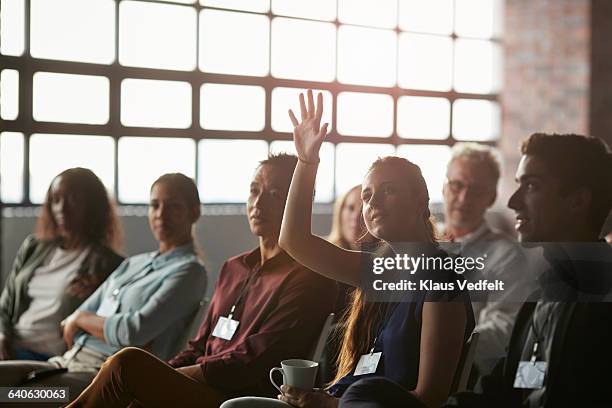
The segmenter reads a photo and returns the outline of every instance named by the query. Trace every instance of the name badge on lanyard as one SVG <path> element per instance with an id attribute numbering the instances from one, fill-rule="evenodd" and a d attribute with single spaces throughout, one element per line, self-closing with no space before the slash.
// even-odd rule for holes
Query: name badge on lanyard
<path id="1" fill-rule="evenodd" d="M 213 331 L 212 335 L 214 336 L 228 341 L 232 339 L 239 325 L 239 321 L 232 319 L 234 310 L 236 306 L 234 305 L 231 310 L 229 315 L 226 317 L 220 316 Z"/>
<path id="2" fill-rule="evenodd" d="M 359 361 L 355 369 L 354 375 L 357 376 L 375 373 L 376 371 L 382 355 L 382 352 L 378 352 L 374 353 L 376 343 L 378 336 L 374 339 L 374 343 L 369 353 L 361 356 Z"/>
<path id="3" fill-rule="evenodd" d="M 119 308 L 119 303 L 118 299 L 119 289 L 114 289 L 111 296 L 104 297 L 96 313 L 97 315 L 105 318 L 110 316 L 116 313 Z"/>
<path id="4" fill-rule="evenodd" d="M 536 355 L 539 343 L 537 341 L 534 345 L 532 356 L 530 361 L 520 361 L 517 370 L 514 383 L 514 388 L 529 389 L 540 389 L 544 386 L 544 381 L 547 369 L 547 361 L 536 361 Z"/>
<path id="5" fill-rule="evenodd" d="M 361 356 L 356 368 L 354 375 L 356 376 L 375 373 L 382 355 L 382 352 L 378 352 L 372 353 L 365 354 Z"/>

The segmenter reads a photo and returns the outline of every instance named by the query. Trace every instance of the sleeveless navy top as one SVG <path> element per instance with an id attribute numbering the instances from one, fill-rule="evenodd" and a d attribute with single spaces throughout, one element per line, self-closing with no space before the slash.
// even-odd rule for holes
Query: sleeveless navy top
<path id="1" fill-rule="evenodd" d="M 401 302 L 389 305 L 387 315 L 384 324 L 374 346 L 374 352 L 383 352 L 375 373 L 356 376 L 351 373 L 345 376 L 330 387 L 329 393 L 337 398 L 341 397 L 348 387 L 361 379 L 373 376 L 384 377 L 391 380 L 409 390 L 413 390 L 417 385 L 419 365 L 422 318 L 423 305 L 425 301 L 435 300 L 438 295 L 425 291 L 417 291 Z M 468 291 L 460 291 L 455 284 L 455 290 L 444 295 L 455 301 L 461 301 L 464 305 L 466 313 L 466 326 L 464 336 L 466 342 L 474 329 L 475 323 Z M 435 282 L 453 281 L 462 278 L 453 272 L 436 272 Z M 372 328 L 377 331 L 372 338 L 378 334 L 379 328 Z"/>

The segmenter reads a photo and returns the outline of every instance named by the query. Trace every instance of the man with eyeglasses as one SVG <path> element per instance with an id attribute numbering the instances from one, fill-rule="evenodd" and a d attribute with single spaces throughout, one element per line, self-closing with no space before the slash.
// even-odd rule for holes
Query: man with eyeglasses
<path id="1" fill-rule="evenodd" d="M 485 257 L 485 268 L 481 271 L 472 271 L 464 276 L 470 281 L 486 279 L 490 282 L 500 280 L 504 282 L 504 290 L 500 292 L 486 292 L 470 293 L 473 301 L 473 308 L 477 325 L 475 329 L 480 334 L 475 356 L 475 363 L 477 374 L 484 375 L 490 372 L 499 358 L 504 355 L 521 302 L 529 295 L 528 283 L 533 277 L 527 276 L 525 254 L 511 237 L 491 228 L 485 218 L 485 213 L 495 203 L 497 185 L 500 174 L 500 166 L 493 149 L 485 145 L 474 143 L 460 143 L 453 146 L 451 159 L 447 167 L 447 179 L 443 187 L 445 232 L 453 243 L 448 245 L 448 251 L 463 257 Z"/>

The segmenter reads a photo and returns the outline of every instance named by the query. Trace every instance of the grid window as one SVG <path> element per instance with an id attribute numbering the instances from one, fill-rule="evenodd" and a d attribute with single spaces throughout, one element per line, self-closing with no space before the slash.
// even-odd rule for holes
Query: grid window
<path id="1" fill-rule="evenodd" d="M 306 90 L 299 88 L 289 88 L 280 87 L 272 89 L 272 102 L 271 113 L 272 117 L 272 129 L 278 132 L 284 132 L 293 133 L 293 125 L 288 115 L 288 109 L 292 109 L 298 118 L 300 114 L 299 98 L 299 94 L 303 93 L 306 98 Z M 321 123 L 328 123 L 328 134 L 332 129 L 332 92 L 313 89 L 313 94 L 316 99 L 318 93 L 323 93 L 323 102 L 326 109 L 323 113 Z"/>
<path id="2" fill-rule="evenodd" d="M 121 201 L 127 203 L 149 203 L 151 185 L 157 178 L 166 173 L 179 172 L 193 178 L 195 174 L 195 143 L 192 139 L 181 138 L 121 137 L 119 141 L 118 150 L 118 194 Z"/>
<path id="3" fill-rule="evenodd" d="M 393 131 L 393 100 L 391 96 L 383 94 L 378 94 L 347 92 L 339 93 L 338 100 L 338 105 L 337 124 L 338 132 L 344 135 L 361 136 L 387 137 L 391 135 Z"/>
<path id="4" fill-rule="evenodd" d="M 108 122 L 109 116 L 109 82 L 106 77 L 83 75 L 64 74 L 44 72 L 36 72 L 33 78 L 33 118 L 38 121 L 96 124 L 104 124 Z"/>
<path id="5" fill-rule="evenodd" d="M 114 61 L 115 51 L 115 2 L 111 0 L 91 0 L 87 1 L 79 0 L 31 0 L 31 26 L 30 31 L 31 39 L 30 50 L 33 57 L 58 60 L 66 60 L 92 63 L 109 64 Z"/>
<path id="6" fill-rule="evenodd" d="M 204 84 L 201 89 L 201 108 L 200 123 L 203 128 L 217 130 L 250 131 L 259 131 L 264 128 L 265 120 L 265 92 L 263 88 L 254 86 L 215 84 Z"/>
<path id="7" fill-rule="evenodd" d="M 318 168 L 315 189 L 315 202 L 331 202 L 334 198 L 334 188 L 333 184 L 334 176 L 334 148 L 333 144 L 324 141 L 319 152 L 320 162 Z M 283 152 L 297 155 L 293 141 L 275 141 L 270 144 L 270 153 L 279 153 Z"/>
<path id="8" fill-rule="evenodd" d="M 30 200 L 34 203 L 42 203 L 52 179 L 65 169 L 75 167 L 83 167 L 91 169 L 101 180 L 109 191 L 113 191 L 114 181 L 114 142 L 112 138 L 105 136 L 79 135 L 35 134 L 30 137 L 30 160 L 29 164 L 30 182 Z"/>
<path id="9" fill-rule="evenodd" d="M 190 84 L 185 82 L 136 79 L 124 79 L 121 84 L 121 122 L 127 126 L 134 126 L 164 128 L 176 128 L 185 129 L 191 125 L 192 113 L 192 90 Z"/>
<path id="10" fill-rule="evenodd" d="M 230 9 L 242 10 L 263 13 L 269 11 L 270 5 L 270 0 L 200 0 L 200 4 L 206 6 Z"/>
<path id="11" fill-rule="evenodd" d="M 198 179 L 199 189 L 205 203 L 237 203 L 246 202 L 249 194 L 249 187 L 256 169 L 260 161 L 266 159 L 268 152 L 268 146 L 265 141 L 255 140 L 204 140 L 199 142 L 198 148 L 200 160 L 198 168 Z"/>
<path id="12" fill-rule="evenodd" d="M 122 65 L 140 67 L 182 70 L 193 70 L 196 65 L 196 33 L 197 15 L 195 9 L 188 6 L 132 1 L 121 1 L 120 6 L 119 29 L 119 61 Z"/>
<path id="13" fill-rule="evenodd" d="M 200 53 L 199 67 L 202 71 L 227 74 L 261 76 L 267 75 L 269 71 L 269 20 L 267 16 L 253 14 L 205 9 L 200 13 L 200 35 L 199 39 Z"/>
<path id="14" fill-rule="evenodd" d="M 352 26 L 341 26 L 338 32 L 338 80 L 343 83 L 389 87 L 396 84 L 396 68 L 397 36 L 394 31 Z"/>
<path id="15" fill-rule="evenodd" d="M 430 202 L 441 202 L 443 198 L 442 193 L 443 184 L 446 176 L 446 163 L 450 160 L 451 154 L 451 149 L 447 146 L 408 145 L 403 145 L 398 147 L 397 151 L 397 155 L 405 158 L 418 165 L 427 184 Z"/>
<path id="16" fill-rule="evenodd" d="M 19 113 L 19 72 L 15 70 L 5 69 L 0 72 L 0 118 L 4 120 L 13 120 L 17 118 Z"/>
<path id="17" fill-rule="evenodd" d="M 497 139 L 500 132 L 501 112 L 498 104 L 494 102 L 483 100 L 477 100 L 459 99 L 453 103 L 453 135 L 458 140 L 489 141 Z"/>
<path id="18" fill-rule="evenodd" d="M 397 0 L 377 0 L 374 8 L 371 0 L 338 0 L 338 19 L 343 23 L 370 26 L 384 28 L 395 28 L 397 24 L 397 11 L 398 9 Z"/>
<path id="19" fill-rule="evenodd" d="M 3 38 L 0 42 L 0 53 L 4 55 L 19 56 L 23 54 L 25 42 L 24 39 L 24 29 L 25 7 L 24 0 L 2 0 L 2 9 L 0 15 L 0 38 Z"/>
<path id="20" fill-rule="evenodd" d="M 93 154 L 103 139 L 103 156 L 112 158 L 110 170 L 96 162 L 120 203 L 147 203 L 152 178 L 171 170 L 197 176 L 206 203 L 244 202 L 255 165 L 270 151 L 295 151 L 289 140 L 293 127 L 286 111 L 291 108 L 299 118 L 298 94 L 309 88 L 322 93 L 325 107 L 322 123 L 329 123 L 328 136 L 322 147 L 315 201 L 328 202 L 361 180 L 374 158 L 396 152 L 422 165 L 433 202 L 439 198 L 440 174 L 433 166 L 447 160 L 449 148 L 457 141 L 478 141 L 493 145 L 500 136 L 501 116 L 498 98 L 502 83 L 502 0 L 381 0 L 376 2 L 358 0 L 2 0 L 0 53 L 7 55 L 0 71 L 0 118 L 6 121 L 6 135 L 2 145 L 21 160 L 22 172 L 11 173 L 12 180 L 22 180 L 21 192 L 0 187 L 0 195 L 24 204 L 41 199 L 52 174 Z M 60 158 L 55 168 L 45 162 L 43 146 L 69 146 L 65 139 L 80 149 Z M 2 161 L 2 175 L 7 178 L 6 161 Z"/>
<path id="21" fill-rule="evenodd" d="M 2 181 L 0 185 L 0 198 L 3 203 L 18 203 L 22 201 L 23 197 L 24 143 L 23 133 L 14 132 L 2 132 L 0 135 L 0 177 Z"/>
<path id="22" fill-rule="evenodd" d="M 449 136 L 450 130 L 450 103 L 446 98 L 427 97 L 403 96 L 398 99 L 397 124 L 397 131 L 399 136 L 405 138 L 411 138 L 434 139 L 440 140 L 445 139 Z"/>
<path id="23" fill-rule="evenodd" d="M 335 78 L 336 44 L 336 27 L 330 23 L 306 21 L 284 18 L 275 18 L 272 22 L 272 59 L 271 72 L 274 77 L 291 79 L 330 82 Z"/>
<path id="24" fill-rule="evenodd" d="M 398 71 L 398 84 L 401 88 L 437 91 L 450 91 L 452 80 L 453 43 L 450 37 L 420 34 L 402 33 L 399 40 Z"/>
<path id="25" fill-rule="evenodd" d="M 361 184 L 371 164 L 378 158 L 394 154 L 396 148 L 392 145 L 386 144 L 339 143 L 336 148 L 336 169 L 335 173 L 336 183 L 336 195 L 342 194 L 357 184 Z"/>

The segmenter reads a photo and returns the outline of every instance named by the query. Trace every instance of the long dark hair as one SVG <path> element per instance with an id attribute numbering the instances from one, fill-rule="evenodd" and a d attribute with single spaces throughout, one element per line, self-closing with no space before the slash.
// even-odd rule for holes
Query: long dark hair
<path id="1" fill-rule="evenodd" d="M 367 353 L 374 340 L 373 328 L 379 324 L 380 320 L 389 304 L 385 303 L 366 301 L 364 292 L 357 287 L 351 294 L 351 306 L 347 308 L 335 335 L 342 338 L 340 351 L 337 358 L 337 373 L 332 383 L 337 382 L 343 377 L 351 373 L 359 360 L 360 356 Z M 403 158 L 392 156 L 387 156 L 376 160 L 371 166 L 368 173 L 375 169 L 385 166 L 401 173 L 416 197 L 424 200 L 423 219 L 433 243 L 436 239 L 434 225 L 434 220 L 428 208 L 429 200 L 428 190 L 420 169 L 417 165 Z"/>
<path id="2" fill-rule="evenodd" d="M 78 167 L 64 170 L 53 179 L 60 177 L 68 192 L 73 197 L 73 202 L 82 207 L 84 216 L 80 223 L 71 225 L 71 232 L 74 236 L 77 243 L 81 245 L 98 244 L 106 246 L 115 250 L 120 250 L 122 245 L 122 232 L 114 204 L 100 179 L 89 169 Z M 59 229 L 51 210 L 51 200 L 52 182 L 48 190 L 38 218 L 35 230 L 35 234 L 38 239 L 46 241 L 52 241 L 60 238 Z"/>

